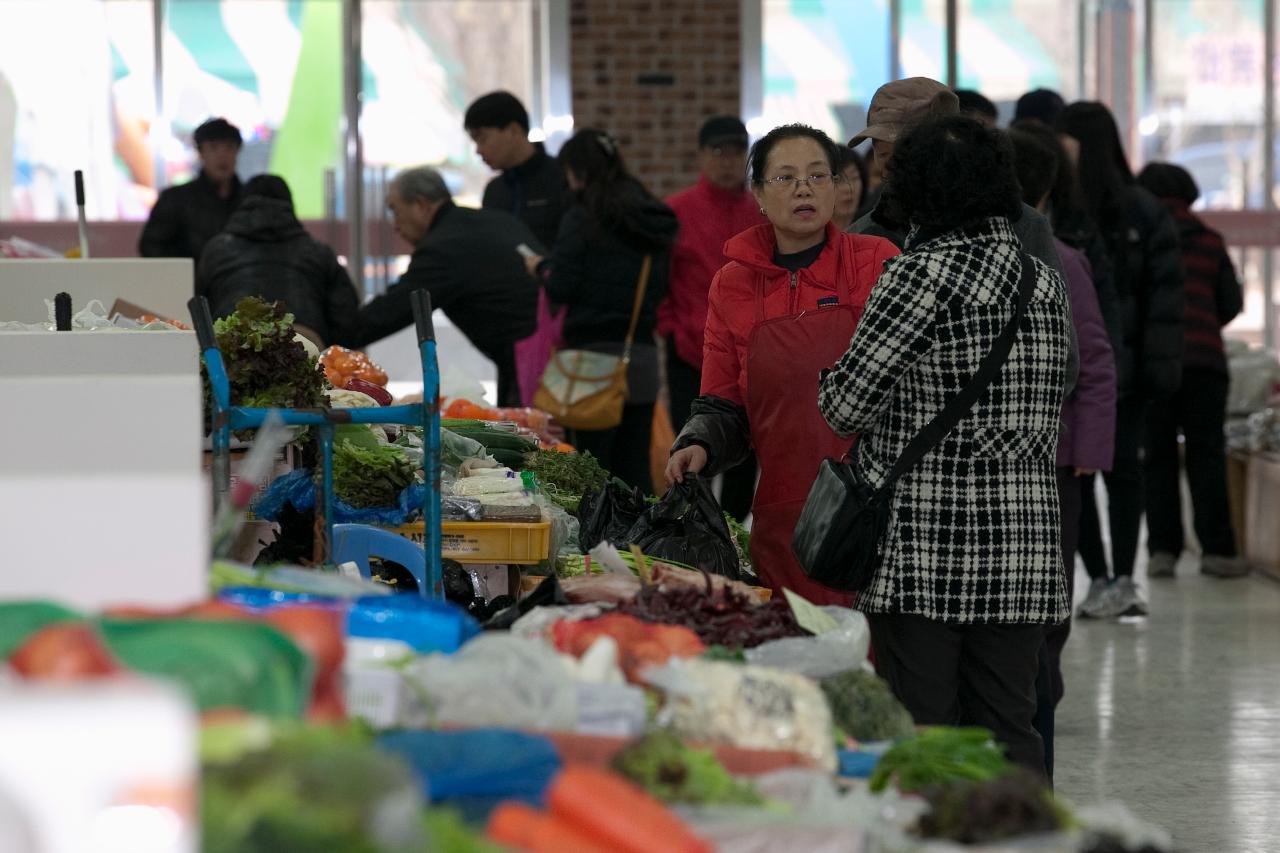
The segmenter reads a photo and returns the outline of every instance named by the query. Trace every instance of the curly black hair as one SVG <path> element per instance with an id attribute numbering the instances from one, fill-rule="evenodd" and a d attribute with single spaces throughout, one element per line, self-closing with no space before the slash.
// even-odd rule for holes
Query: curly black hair
<path id="1" fill-rule="evenodd" d="M 763 186 L 765 171 L 769 155 L 777 144 L 785 140 L 805 138 L 813 140 L 822 148 L 833 175 L 839 172 L 840 153 L 836 144 L 825 132 L 804 124 L 790 124 L 777 127 L 758 140 L 750 149 L 749 158 L 750 177 L 753 185 Z"/>
<path id="2" fill-rule="evenodd" d="M 1021 194 L 1012 146 L 1006 135 L 971 118 L 952 116 L 927 121 L 915 128 L 896 144 L 889 171 L 896 218 L 937 234 L 974 224 L 991 217 L 1005 217 L 1014 221 L 1021 216 Z"/>

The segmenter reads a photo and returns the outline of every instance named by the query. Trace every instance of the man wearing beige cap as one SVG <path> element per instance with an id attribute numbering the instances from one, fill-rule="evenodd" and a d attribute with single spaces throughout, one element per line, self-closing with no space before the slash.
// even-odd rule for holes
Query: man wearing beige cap
<path id="1" fill-rule="evenodd" d="M 848 232 L 883 237 L 892 241 L 900 248 L 904 247 L 908 225 L 893 221 L 887 202 L 892 192 L 892 181 L 888 169 L 897 139 L 917 125 L 929 119 L 960 114 L 959 100 L 953 91 L 940 82 L 926 77 L 913 77 L 887 83 L 879 88 L 872 98 L 868 112 L 868 127 L 848 142 L 852 148 L 868 139 L 872 141 L 874 156 L 885 177 L 886 187 L 875 209 L 850 225 Z M 1048 264 L 1062 275 L 1063 269 L 1054 244 L 1052 232 L 1046 219 L 1032 208 L 1024 204 L 1022 216 L 1012 226 L 1025 251 Z"/>

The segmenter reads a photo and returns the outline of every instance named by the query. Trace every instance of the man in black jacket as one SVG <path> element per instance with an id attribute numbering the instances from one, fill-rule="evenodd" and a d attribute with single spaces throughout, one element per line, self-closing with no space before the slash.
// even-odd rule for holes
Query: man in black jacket
<path id="1" fill-rule="evenodd" d="M 331 248 L 311 237 L 296 217 L 288 184 L 276 175 L 258 175 L 245 184 L 243 201 L 228 222 L 225 230 L 207 243 L 196 270 L 196 294 L 206 296 L 215 319 L 232 313 L 241 299 L 253 295 L 268 301 L 282 301 L 303 333 L 314 339 L 321 348 L 331 344 L 349 344 L 357 331 L 359 303 L 351 279 Z"/>
<path id="2" fill-rule="evenodd" d="M 222 230 L 240 201 L 242 189 L 236 173 L 236 162 L 243 141 L 239 129 L 221 117 L 204 122 L 194 131 L 193 138 L 201 163 L 201 172 L 191 182 L 166 189 L 159 196 L 139 239 L 139 254 L 144 257 L 187 257 L 198 260 L 206 243 Z"/>
<path id="3" fill-rule="evenodd" d="M 470 209 L 456 206 L 442 176 L 433 168 L 417 167 L 397 174 L 386 195 L 396 232 L 414 248 L 408 269 L 398 282 L 360 311 L 360 328 L 355 345 L 362 347 L 408 326 L 412 321 L 410 294 L 414 289 L 427 289 L 434 308 L 441 309 L 481 353 L 494 362 L 498 375 L 498 401 L 501 406 L 520 406 L 513 351 L 514 343 L 534 332 L 537 289 L 516 247 L 523 243 L 540 252 L 541 244 L 523 223 L 503 211 Z"/>
<path id="4" fill-rule="evenodd" d="M 464 118 L 464 127 L 476 145 L 479 156 L 491 168 L 503 172 L 486 185 L 481 207 L 507 211 L 523 221 L 545 247 L 552 247 L 558 232 L 560 220 L 567 206 L 568 189 L 562 169 L 555 158 L 548 156 L 543 145 L 529 141 L 530 124 L 527 111 L 514 95 L 500 91 L 482 96 L 469 107 Z"/>

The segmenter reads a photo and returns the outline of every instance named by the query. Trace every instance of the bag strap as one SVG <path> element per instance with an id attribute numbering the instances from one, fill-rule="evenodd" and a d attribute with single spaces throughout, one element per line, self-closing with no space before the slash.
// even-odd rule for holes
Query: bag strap
<path id="1" fill-rule="evenodd" d="M 651 254 L 646 254 L 643 259 L 636 291 L 635 299 L 628 330 L 625 340 L 624 350 L 622 358 L 623 365 L 629 365 L 633 341 L 636 332 L 645 294 L 650 276 L 652 263 L 652 258 Z"/>
<path id="2" fill-rule="evenodd" d="M 953 429 L 972 407 L 995 378 L 1008 358 L 1034 290 L 1037 276 L 1035 264 L 1029 255 L 1021 252 L 1021 273 L 1017 301 L 1013 315 L 1003 329 L 969 381 L 910 442 L 894 465 L 880 489 L 882 494 L 892 487 L 900 477 L 912 468 Z"/>

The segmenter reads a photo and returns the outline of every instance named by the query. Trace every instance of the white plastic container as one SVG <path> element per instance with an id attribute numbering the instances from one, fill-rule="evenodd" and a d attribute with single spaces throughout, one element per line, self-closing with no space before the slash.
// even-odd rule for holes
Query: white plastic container
<path id="1" fill-rule="evenodd" d="M 194 853 L 198 850 L 197 755 L 196 715 L 189 701 L 177 689 L 132 677 L 65 684 L 0 681 L 0 851 L 17 853 Z"/>

